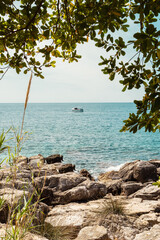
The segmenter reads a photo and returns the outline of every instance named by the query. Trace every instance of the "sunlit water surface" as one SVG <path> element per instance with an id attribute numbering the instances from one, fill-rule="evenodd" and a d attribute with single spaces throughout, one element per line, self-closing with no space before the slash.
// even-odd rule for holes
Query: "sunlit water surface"
<path id="1" fill-rule="evenodd" d="M 154 133 L 147 133 L 142 130 L 135 134 L 131 133 L 120 133 L 119 131 L 123 125 L 123 120 L 128 118 L 129 112 L 134 112 L 135 110 L 134 104 L 130 103 L 85 103 L 81 104 L 67 103 L 29 103 L 25 117 L 24 130 L 32 132 L 31 136 L 25 143 L 22 150 L 21 155 L 29 156 L 41 154 L 45 157 L 52 154 L 59 153 L 64 156 L 64 163 L 70 163 L 75 164 L 77 170 L 84 168 L 88 170 L 95 176 L 107 170 L 115 169 L 126 162 L 132 161 L 137 159 L 146 160 L 160 158 L 160 154 L 159 150 L 160 144 L 160 135 L 158 132 Z M 0 130 L 4 129 L 7 130 L 12 124 L 16 127 L 21 125 L 23 110 L 23 104 L 0 104 Z M 83 107 L 84 111 L 83 113 L 75 113 L 71 111 L 72 107 Z M 1 154 L 1 158 L 5 156 Z"/>

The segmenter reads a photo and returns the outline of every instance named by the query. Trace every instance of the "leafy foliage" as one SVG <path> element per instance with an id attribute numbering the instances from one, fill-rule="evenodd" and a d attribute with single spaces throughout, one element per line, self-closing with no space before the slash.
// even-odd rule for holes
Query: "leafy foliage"
<path id="1" fill-rule="evenodd" d="M 153 185 L 160 187 L 160 176 L 159 178 L 155 183 L 154 181 Z"/>
<path id="2" fill-rule="evenodd" d="M 0 61 L 2 78 L 9 68 L 14 68 L 18 74 L 23 70 L 25 74 L 29 71 L 33 72 L 35 76 L 43 78 L 42 71 L 42 67 L 55 67 L 57 57 L 70 62 L 77 61 L 80 57 L 76 51 L 77 44 L 82 44 L 90 39 L 95 42 L 95 46 L 106 49 L 106 57 L 101 56 L 101 61 L 100 65 L 105 67 L 102 70 L 104 74 L 108 74 L 111 81 L 113 81 L 118 73 L 123 79 L 119 82 L 124 86 L 122 90 L 144 87 L 145 91 L 145 95 L 141 101 L 135 101 L 138 113 L 130 115 L 121 131 L 129 130 L 134 133 L 145 126 L 145 131 L 153 131 L 160 130 L 160 125 L 159 123 L 160 115 L 159 111 L 160 107 L 160 44 L 159 40 L 160 32 L 158 28 L 160 8 L 159 0 L 114 0 L 110 1 L 106 0 L 28 0 L 2 0 L 0 4 L 0 52 L 1 56 Z M 128 38 L 127 32 L 131 24 L 136 29 L 134 35 Z M 123 59 L 128 51 L 133 52 L 133 56 L 127 61 Z M 116 31 L 120 31 L 121 36 L 117 36 Z"/>
<path id="3" fill-rule="evenodd" d="M 9 148 L 8 144 L 7 146 L 6 143 L 8 141 L 10 140 L 8 139 L 6 139 L 6 137 L 7 135 L 10 130 L 10 128 L 7 132 L 3 132 L 5 131 L 3 130 L 0 136 L 0 154 L 4 152 L 5 150 Z"/>

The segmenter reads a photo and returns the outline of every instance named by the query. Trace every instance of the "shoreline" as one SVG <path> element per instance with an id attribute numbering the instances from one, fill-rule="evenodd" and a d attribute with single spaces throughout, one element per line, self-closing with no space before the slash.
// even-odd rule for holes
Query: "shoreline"
<path id="1" fill-rule="evenodd" d="M 119 171 L 112 171 L 101 174 L 96 181 L 86 169 L 75 172 L 75 165 L 71 164 L 62 164 L 63 156 L 59 154 L 49 156 L 45 158 L 41 154 L 27 158 L 23 156 L 16 159 L 16 165 L 10 168 L 0 168 L 0 198 L 5 199 L 5 205 L 0 210 L 0 236 L 3 235 L 6 225 L 11 226 L 8 222 L 8 212 L 10 208 L 16 207 L 24 205 L 24 197 L 29 200 L 31 198 L 30 205 L 35 204 L 34 221 L 35 227 L 42 224 L 44 232 L 41 236 L 34 233 L 28 233 L 29 229 L 27 231 L 24 240 L 28 240 L 27 235 L 32 234 L 32 240 L 40 239 L 45 240 L 54 240 L 51 234 L 59 229 L 61 233 L 67 234 L 67 240 L 89 240 L 91 236 L 88 235 L 91 231 L 93 240 L 101 239 L 108 240 L 115 240 L 116 237 L 119 240 L 146 240 L 145 236 L 152 236 L 149 240 L 159 240 L 160 232 L 160 215 L 160 188 L 154 185 L 160 175 L 160 160 L 142 161 L 139 160 L 127 163 L 121 167 Z M 65 228 L 70 233 L 64 233 Z M 28 218 L 32 215 L 30 210 Z M 60 236 L 58 240 L 65 239 Z M 101 235 L 98 239 L 97 234 Z M 152 237 L 154 231 L 154 239 Z M 34 194 L 39 192 L 39 195 Z"/>

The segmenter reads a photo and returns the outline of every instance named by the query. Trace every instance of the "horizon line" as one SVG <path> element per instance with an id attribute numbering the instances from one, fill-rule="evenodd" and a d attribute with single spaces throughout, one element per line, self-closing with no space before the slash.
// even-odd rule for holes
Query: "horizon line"
<path id="1" fill-rule="evenodd" d="M 110 101 L 104 102 L 79 102 L 75 101 L 77 102 L 72 101 L 74 102 L 28 102 L 28 104 L 40 103 L 41 104 L 47 104 L 52 103 L 50 104 L 55 103 L 53 104 L 57 103 L 58 104 L 63 103 L 61 104 L 68 103 L 85 103 L 83 104 L 88 103 L 135 103 L 133 101 L 131 102 L 132 101 L 126 102 L 115 102 L 117 101 L 113 102 L 108 102 Z M 0 102 L 0 104 L 24 104 L 24 102 Z"/>

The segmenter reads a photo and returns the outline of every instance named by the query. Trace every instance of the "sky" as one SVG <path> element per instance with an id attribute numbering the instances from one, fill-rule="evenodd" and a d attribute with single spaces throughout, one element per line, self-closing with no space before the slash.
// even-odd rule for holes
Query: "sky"
<path id="1" fill-rule="evenodd" d="M 97 64 L 101 61 L 100 56 L 102 55 L 107 58 L 107 53 L 102 49 L 95 47 L 93 43 L 89 41 L 88 43 L 80 45 L 78 48 L 78 54 L 82 55 L 82 58 L 77 62 L 73 63 L 63 62 L 59 60 L 57 61 L 56 68 L 43 68 L 44 80 L 33 76 L 32 82 L 31 89 L 29 97 L 29 101 L 34 103 L 39 102 L 54 102 L 52 103 L 61 102 L 121 102 L 133 102 L 134 99 L 142 99 L 143 90 L 133 90 L 122 92 L 123 87 L 119 82 L 119 78 L 111 82 L 108 78 L 108 76 L 103 74 L 101 70 L 102 67 Z M 14 70 L 9 70 L 5 76 L 0 82 L 0 103 L 22 103 L 25 101 L 25 97 L 30 74 L 27 75 L 21 74 L 18 75 Z"/>

